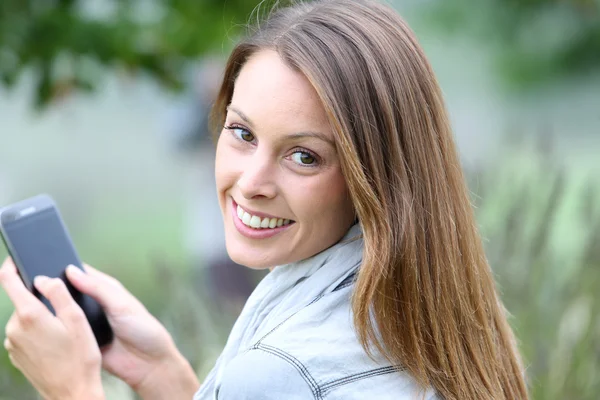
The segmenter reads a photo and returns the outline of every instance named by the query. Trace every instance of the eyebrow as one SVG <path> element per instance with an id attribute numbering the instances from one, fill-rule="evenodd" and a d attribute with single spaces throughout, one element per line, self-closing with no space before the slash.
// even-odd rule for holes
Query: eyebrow
<path id="1" fill-rule="evenodd" d="M 328 137 L 324 134 L 320 132 L 308 131 L 303 131 L 286 135 L 281 140 L 296 140 L 308 137 L 313 138 L 319 139 L 329 144 L 335 148 L 335 142 Z M 253 124 L 249 117 L 240 110 L 230 105 L 226 109 L 235 113 L 243 120 L 253 129 Z"/>
<path id="2" fill-rule="evenodd" d="M 243 112 L 236 108 L 230 105 L 228 105 L 227 108 L 228 111 L 232 111 L 236 113 L 241 118 L 252 127 L 253 125 L 253 124 L 249 117 L 246 116 Z"/>

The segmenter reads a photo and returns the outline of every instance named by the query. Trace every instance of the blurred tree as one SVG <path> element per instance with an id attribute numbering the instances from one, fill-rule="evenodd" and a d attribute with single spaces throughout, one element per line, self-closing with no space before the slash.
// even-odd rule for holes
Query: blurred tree
<path id="1" fill-rule="evenodd" d="M 1 0 L 0 5 L 0 80 L 7 87 L 13 86 L 24 70 L 32 71 L 36 80 L 35 107 L 42 108 L 53 99 L 77 90 L 91 91 L 95 88 L 105 68 L 118 68 L 131 73 L 143 71 L 168 88 L 177 89 L 182 85 L 182 70 L 186 62 L 223 43 L 227 36 L 235 34 L 240 23 L 244 21 L 260 0 Z M 497 50 L 499 67 L 510 80 L 518 84 L 532 84 L 600 68 L 600 0 L 482 0 L 475 2 L 467 0 L 439 0 L 429 3 L 433 25 L 452 32 L 465 32 L 486 46 Z"/>
<path id="2" fill-rule="evenodd" d="M 600 69 L 600 0 L 481 0 L 477 1 L 463 0 L 440 0 L 429 3 L 425 13 L 432 25 L 452 33 L 466 33 L 480 45 L 490 48 L 498 55 L 497 64 L 508 81 L 520 86 L 534 85 L 547 82 L 552 79 L 559 79 Z"/>
<path id="3" fill-rule="evenodd" d="M 99 79 L 106 68 L 118 68 L 129 73 L 145 72 L 167 88 L 178 89 L 182 84 L 182 74 L 186 61 L 193 60 L 207 51 L 225 43 L 227 37 L 235 34 L 240 22 L 244 22 L 259 1 L 239 0 L 0 0 L 0 80 L 7 87 L 12 87 L 24 71 L 33 73 L 36 80 L 35 106 L 39 109 L 49 104 L 51 100 L 77 90 L 91 91 L 98 85 Z"/>

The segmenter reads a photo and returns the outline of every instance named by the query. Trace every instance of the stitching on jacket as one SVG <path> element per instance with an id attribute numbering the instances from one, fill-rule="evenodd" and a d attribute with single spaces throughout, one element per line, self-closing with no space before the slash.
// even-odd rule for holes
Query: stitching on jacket
<path id="1" fill-rule="evenodd" d="M 294 367 L 300 374 L 310 387 L 314 397 L 317 400 L 323 400 L 321 387 L 318 385 L 316 381 L 309 372 L 305 365 L 297 359 L 291 355 L 275 347 L 267 345 L 257 343 L 252 349 L 256 349 L 261 350 L 279 357 L 286 361 Z"/>
<path id="2" fill-rule="evenodd" d="M 396 366 L 387 366 L 347 376 L 343 378 L 337 379 L 327 383 L 323 384 L 320 388 L 322 393 L 329 391 L 337 387 L 354 382 L 359 380 L 381 375 L 387 374 L 395 372 L 402 371 L 403 368 Z"/>

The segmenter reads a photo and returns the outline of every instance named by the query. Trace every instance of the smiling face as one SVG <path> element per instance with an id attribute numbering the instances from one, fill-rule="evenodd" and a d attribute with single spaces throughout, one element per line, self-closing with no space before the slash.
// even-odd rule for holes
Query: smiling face
<path id="1" fill-rule="evenodd" d="M 335 147 L 334 137 L 324 109 L 314 89 L 304 76 L 285 65 L 275 51 L 263 50 L 252 56 L 240 71 L 228 109 L 225 124 L 218 141 L 216 163 L 216 178 L 219 201 L 224 221 L 227 251 L 235 262 L 253 268 L 268 268 L 301 260 L 312 256 L 333 245 L 343 237 L 354 221 L 354 212 Z"/>

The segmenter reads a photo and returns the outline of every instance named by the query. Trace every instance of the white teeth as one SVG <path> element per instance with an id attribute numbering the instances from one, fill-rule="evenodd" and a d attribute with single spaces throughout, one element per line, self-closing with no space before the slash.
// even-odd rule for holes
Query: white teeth
<path id="1" fill-rule="evenodd" d="M 249 213 L 245 212 L 242 218 L 242 222 L 247 225 L 250 225 L 251 220 L 252 216 Z"/>
<path id="2" fill-rule="evenodd" d="M 244 211 L 242 207 L 238 205 L 236 210 L 238 218 L 246 225 L 251 227 L 255 229 L 265 229 L 279 227 L 290 224 L 292 221 L 288 219 L 276 218 L 261 218 L 257 216 L 254 216 L 245 211 Z"/>
<path id="3" fill-rule="evenodd" d="M 250 226 L 253 228 L 259 228 L 261 224 L 261 221 L 260 217 L 256 216 L 252 216 L 250 222 Z"/>

